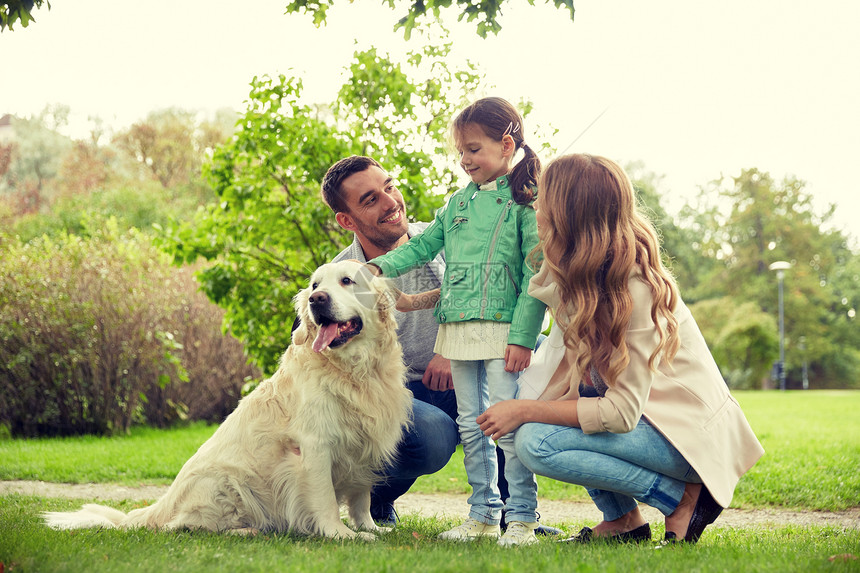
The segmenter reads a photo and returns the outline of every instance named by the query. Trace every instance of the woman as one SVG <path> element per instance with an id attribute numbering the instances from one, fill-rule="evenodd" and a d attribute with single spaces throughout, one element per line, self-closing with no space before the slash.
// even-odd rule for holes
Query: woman
<path id="1" fill-rule="evenodd" d="M 585 542 L 600 538 L 611 541 L 638 541 L 651 539 L 651 531 L 638 508 L 638 501 L 655 507 L 665 515 L 666 540 L 696 542 L 704 530 L 730 502 L 738 480 L 764 453 L 735 399 L 730 394 L 694 320 L 679 295 L 673 279 L 661 263 L 659 243 L 654 227 L 637 211 L 632 184 L 616 163 L 600 157 L 579 154 L 557 158 L 547 167 L 541 179 L 537 210 L 538 233 L 544 257 L 539 271 L 531 280 L 528 293 L 547 304 L 555 318 L 554 333 L 541 348 L 534 365 L 522 374 L 520 396 L 535 383 L 546 386 L 532 399 L 507 400 L 488 408 L 477 420 L 486 435 L 496 437 L 516 430 L 516 453 L 534 473 L 585 486 L 603 515 L 603 521 L 593 529 L 586 528 L 569 540 Z"/>

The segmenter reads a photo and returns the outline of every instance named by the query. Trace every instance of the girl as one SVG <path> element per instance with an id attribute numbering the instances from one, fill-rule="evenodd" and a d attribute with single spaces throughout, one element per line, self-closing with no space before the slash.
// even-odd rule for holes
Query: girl
<path id="1" fill-rule="evenodd" d="M 516 430 L 516 450 L 522 462 L 538 474 L 585 486 L 604 517 L 594 529 L 585 528 L 571 541 L 586 542 L 598 537 L 611 541 L 650 540 L 651 531 L 638 509 L 637 501 L 653 506 L 665 515 L 666 540 L 694 542 L 730 501 L 737 481 L 764 453 L 735 399 L 730 395 L 695 321 L 681 299 L 670 273 L 663 267 L 655 228 L 636 210 L 633 188 L 623 169 L 608 159 L 586 155 L 570 155 L 553 160 L 542 176 L 537 218 L 543 261 L 527 292 L 547 303 L 556 320 L 553 334 L 542 344 L 533 366 L 543 366 L 546 376 L 531 376 L 539 367 L 523 373 L 520 383 L 545 385 L 537 400 L 511 400 L 494 405 L 477 419 L 488 436 L 508 435 Z"/>
<path id="2" fill-rule="evenodd" d="M 398 276 L 430 260 L 444 247 L 447 265 L 439 296 L 430 300 L 440 325 L 435 351 L 450 360 L 458 411 L 458 425 L 471 492 L 469 520 L 439 536 L 444 539 L 468 540 L 483 536 L 500 537 L 500 514 L 505 507 L 507 528 L 499 545 L 535 544 L 537 490 L 534 475 L 517 460 L 511 434 L 496 436 L 505 456 L 505 476 L 509 485 L 510 498 L 504 504 L 497 486 L 498 465 L 493 441 L 482 433 L 475 419 L 491 404 L 516 397 L 518 373 L 529 364 L 545 311 L 545 304 L 524 293 L 532 274 L 524 260 L 537 244 L 535 213 L 531 205 L 540 168 L 539 158 L 523 140 L 522 118 L 511 104 L 497 97 L 478 100 L 460 112 L 453 122 L 452 132 L 462 167 L 472 180 L 469 185 L 453 194 L 425 231 L 397 249 L 369 262 L 387 276 Z M 525 156 L 511 169 L 513 155 L 522 148 Z"/>

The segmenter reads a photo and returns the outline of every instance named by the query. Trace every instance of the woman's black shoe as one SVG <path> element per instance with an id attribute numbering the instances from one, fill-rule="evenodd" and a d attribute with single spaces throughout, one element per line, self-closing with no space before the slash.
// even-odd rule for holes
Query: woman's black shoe
<path id="1" fill-rule="evenodd" d="M 630 531 L 607 536 L 602 536 L 598 537 L 593 535 L 593 529 L 585 527 L 577 534 L 559 542 L 580 543 L 590 543 L 595 542 L 604 543 L 627 543 L 647 541 L 651 539 L 651 532 L 650 525 L 647 523 Z"/>
<path id="2" fill-rule="evenodd" d="M 713 498 L 707 488 L 703 485 L 701 490 L 683 541 L 695 544 L 698 540 L 706 527 L 714 522 L 721 513 L 723 509 Z M 665 535 L 665 540 L 670 543 L 675 543 L 681 541 L 674 532 L 667 531 Z"/>

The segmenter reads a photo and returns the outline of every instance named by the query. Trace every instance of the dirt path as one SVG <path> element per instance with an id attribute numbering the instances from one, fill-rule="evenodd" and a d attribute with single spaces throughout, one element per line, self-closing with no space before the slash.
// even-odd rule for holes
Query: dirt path
<path id="1" fill-rule="evenodd" d="M 163 495 L 168 486 L 145 486 L 135 487 L 107 484 L 59 484 L 36 481 L 2 481 L 0 485 L 0 495 L 14 493 L 46 497 L 63 497 L 115 501 L 127 499 L 140 500 L 153 500 Z M 838 512 L 794 511 L 770 509 L 758 510 L 726 509 L 721 515 L 716 525 L 723 527 L 805 525 L 832 526 L 860 529 L 860 507 Z M 408 494 L 397 500 L 396 508 L 401 516 L 412 514 L 427 516 L 465 517 L 467 513 L 466 495 L 432 494 Z M 558 526 L 572 533 L 584 525 L 592 525 L 600 520 L 600 514 L 591 503 L 561 501 L 540 499 L 538 504 L 543 523 Z M 642 506 L 643 515 L 652 523 L 661 523 L 664 517 L 649 506 Z"/>

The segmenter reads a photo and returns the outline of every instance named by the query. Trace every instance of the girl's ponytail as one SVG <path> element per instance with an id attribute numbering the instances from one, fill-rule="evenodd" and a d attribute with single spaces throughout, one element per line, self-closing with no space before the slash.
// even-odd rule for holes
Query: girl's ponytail
<path id="1" fill-rule="evenodd" d="M 523 140 L 520 144 L 525 156 L 514 166 L 509 175 L 509 182 L 511 186 L 513 199 L 518 204 L 523 205 L 527 205 L 533 201 L 535 197 L 537 189 L 537 182 L 539 178 L 541 169 L 541 163 L 535 152 Z"/>

